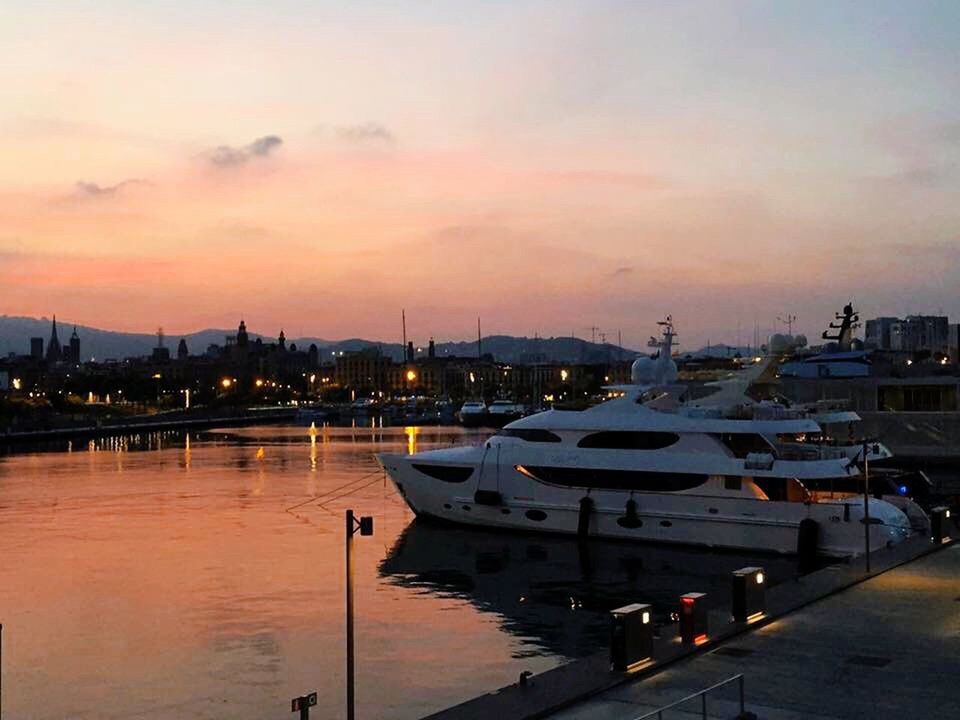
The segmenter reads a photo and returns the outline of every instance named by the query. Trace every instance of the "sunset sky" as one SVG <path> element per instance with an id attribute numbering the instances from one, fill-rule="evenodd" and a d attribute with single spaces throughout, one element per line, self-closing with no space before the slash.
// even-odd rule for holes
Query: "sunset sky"
<path id="1" fill-rule="evenodd" d="M 0 17 L 0 314 L 60 317 L 109 329 L 180 332 L 235 325 L 241 315 L 256 332 L 397 340 L 401 306 L 415 338 L 469 339 L 481 314 L 486 333 L 590 336 L 591 325 L 638 346 L 661 315 L 674 314 L 683 347 L 734 339 L 738 322 L 746 343 L 758 321 L 764 334 L 787 312 L 798 314 L 800 331 L 816 335 L 850 298 L 866 316 L 945 312 L 960 321 L 960 2 L 558 2 L 379 2 L 155 0 L 3 0 Z"/>

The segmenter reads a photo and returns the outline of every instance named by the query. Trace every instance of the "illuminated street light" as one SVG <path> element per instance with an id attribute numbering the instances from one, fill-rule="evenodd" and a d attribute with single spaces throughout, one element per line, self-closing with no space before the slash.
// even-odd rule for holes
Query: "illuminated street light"
<path id="1" fill-rule="evenodd" d="M 232 385 L 233 383 L 231 378 L 223 378 L 221 381 L 221 386 L 225 389 L 229 389 Z"/>
<path id="2" fill-rule="evenodd" d="M 566 382 L 569 376 L 569 372 L 565 369 L 562 369 L 560 373 L 561 381 Z"/>
<path id="3" fill-rule="evenodd" d="M 14 391 L 15 390 L 20 390 L 22 387 L 22 382 L 20 378 L 13 378 L 12 382 Z"/>
<path id="4" fill-rule="evenodd" d="M 264 381 L 263 380 L 258 378 L 255 382 L 255 387 L 260 388 L 264 385 Z"/>
<path id="5" fill-rule="evenodd" d="M 407 371 L 406 376 L 407 381 L 412 382 L 416 379 L 416 372 L 412 369 L 411 369 Z"/>

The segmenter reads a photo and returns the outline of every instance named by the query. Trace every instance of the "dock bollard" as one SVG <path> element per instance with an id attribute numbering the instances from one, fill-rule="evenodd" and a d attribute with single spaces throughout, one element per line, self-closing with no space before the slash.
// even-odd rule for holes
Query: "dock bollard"
<path id="1" fill-rule="evenodd" d="M 939 506 L 931 509 L 930 513 L 931 533 L 931 539 L 934 544 L 941 544 L 950 538 L 950 534 L 948 524 L 951 514 L 949 508 L 943 506 Z"/>
<path id="2" fill-rule="evenodd" d="M 685 644 L 701 644 L 707 640 L 708 628 L 708 620 L 705 593 L 687 593 L 680 596 L 679 626 L 681 641 Z"/>
<path id="3" fill-rule="evenodd" d="M 748 622 L 761 616 L 765 610 L 765 595 L 766 579 L 764 569 L 760 567 L 745 567 L 733 572 L 732 579 L 732 614 L 735 622 Z"/>
<path id="4" fill-rule="evenodd" d="M 615 671 L 625 671 L 635 664 L 651 658 L 653 653 L 653 636 L 652 605 L 635 603 L 611 611 L 611 665 Z"/>

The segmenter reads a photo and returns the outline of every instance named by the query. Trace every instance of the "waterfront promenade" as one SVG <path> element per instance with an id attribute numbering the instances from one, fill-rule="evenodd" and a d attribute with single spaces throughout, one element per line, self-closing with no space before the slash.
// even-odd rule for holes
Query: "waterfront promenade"
<path id="1" fill-rule="evenodd" d="M 898 567 L 731 640 L 717 648 L 679 662 L 650 677 L 612 689 L 546 717 L 556 720 L 631 720 L 741 672 L 745 677 L 746 707 L 761 720 L 782 720 L 852 718 L 960 718 L 960 543 L 943 550 Z M 739 711 L 736 684 L 708 696 L 708 717 L 734 719 Z M 700 698 L 664 714 L 665 718 L 701 717 Z"/>

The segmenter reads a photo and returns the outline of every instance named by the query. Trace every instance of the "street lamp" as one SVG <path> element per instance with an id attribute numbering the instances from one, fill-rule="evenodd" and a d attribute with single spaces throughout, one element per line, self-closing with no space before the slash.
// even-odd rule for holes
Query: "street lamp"
<path id="1" fill-rule="evenodd" d="M 359 530 L 361 536 L 373 536 L 373 516 L 355 517 L 352 509 L 347 509 L 345 516 L 346 543 L 345 548 L 346 576 L 346 659 L 347 681 L 347 720 L 355 720 L 354 634 L 353 602 L 352 539 L 354 534 Z"/>

